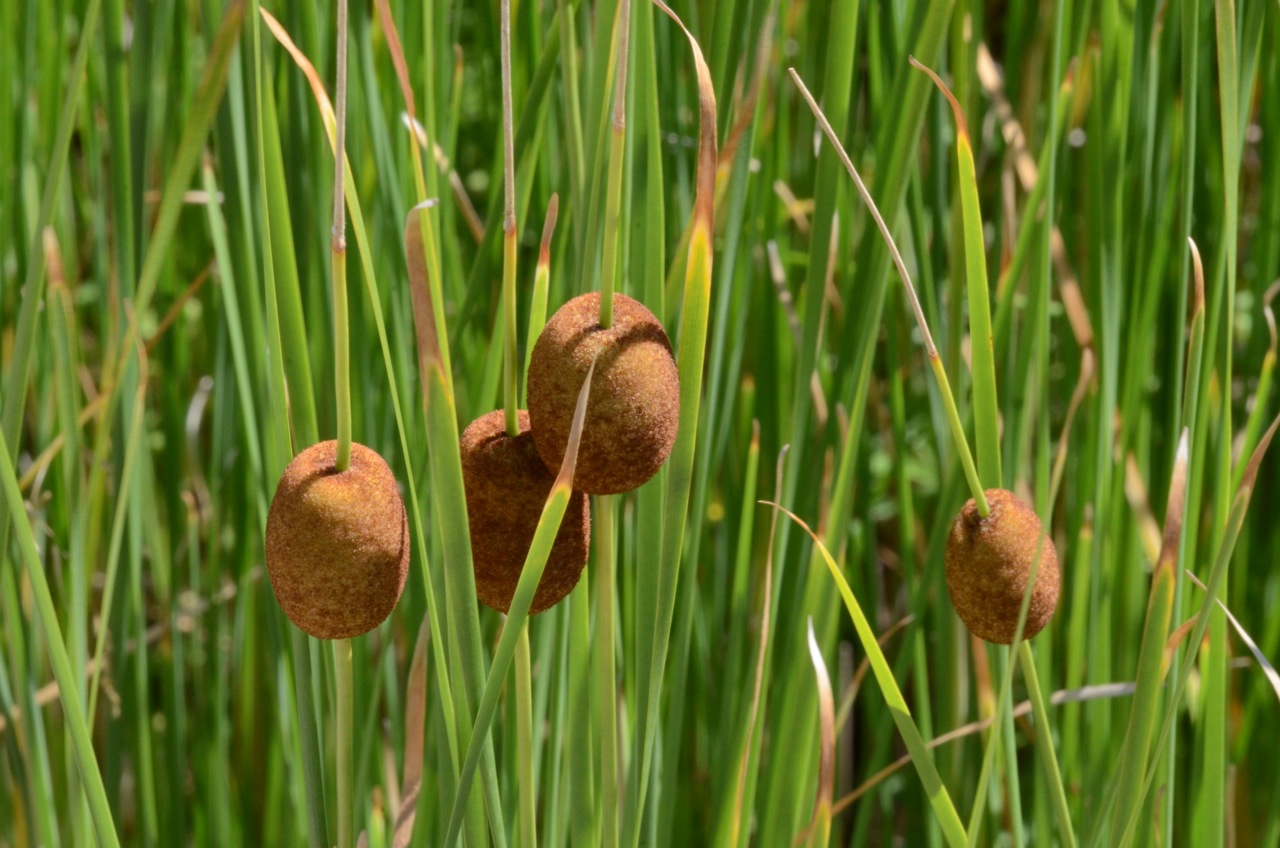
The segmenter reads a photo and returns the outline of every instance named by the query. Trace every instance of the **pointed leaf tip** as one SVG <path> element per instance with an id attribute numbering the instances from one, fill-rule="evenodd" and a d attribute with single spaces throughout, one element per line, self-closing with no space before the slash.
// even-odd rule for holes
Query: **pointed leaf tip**
<path id="1" fill-rule="evenodd" d="M 435 199 L 427 199 L 412 207 L 407 214 L 404 232 L 404 239 L 412 307 L 413 311 L 420 368 L 424 381 L 428 367 L 442 365 L 442 353 L 437 333 L 432 299 L 430 289 L 430 277 L 423 243 L 421 215 L 438 204 Z"/>
<path id="2" fill-rule="evenodd" d="M 1172 570 L 1176 565 L 1185 509 L 1186 486 L 1189 461 L 1189 428 L 1184 427 L 1177 448 L 1168 497 L 1160 551 L 1156 563 L 1157 572 L 1164 569 Z"/>
<path id="3" fill-rule="evenodd" d="M 958 133 L 968 144 L 971 138 L 966 118 L 958 101 L 952 92 L 937 73 L 911 56 L 907 57 L 910 64 L 917 69 L 927 74 L 949 101 L 957 126 Z"/>
<path id="4" fill-rule="evenodd" d="M 599 353 L 597 352 L 593 357 L 579 394 L 571 427 L 566 453 L 553 487 L 571 490 L 586 414 L 592 380 Z"/>
<path id="5" fill-rule="evenodd" d="M 1251 495 L 1262 462 L 1273 438 L 1280 427 L 1280 414 L 1278 414 L 1259 441 L 1250 458 L 1238 490 L 1237 497 Z"/>
<path id="6" fill-rule="evenodd" d="M 698 42 L 679 16 L 662 0 L 651 0 L 654 4 L 678 25 L 687 37 L 694 57 L 698 86 L 700 122 L 700 129 L 694 217 L 694 224 L 705 227 L 709 233 L 714 222 L 715 184 L 718 157 L 717 116 L 716 96 L 710 72 Z"/>
<path id="7" fill-rule="evenodd" d="M 1205 309 L 1205 294 L 1204 271 L 1200 252 L 1194 238 L 1188 237 L 1188 242 L 1193 262 L 1194 297 L 1193 306 L 1195 314 L 1203 313 Z"/>
<path id="8" fill-rule="evenodd" d="M 832 809 L 834 778 L 835 736 L 835 721 L 834 698 L 829 673 L 814 631 L 812 615 L 808 619 L 807 640 L 810 657 L 814 669 L 818 693 L 820 726 L 820 755 L 818 780 L 812 817 L 803 837 L 812 844 L 824 845 L 828 842 Z"/>

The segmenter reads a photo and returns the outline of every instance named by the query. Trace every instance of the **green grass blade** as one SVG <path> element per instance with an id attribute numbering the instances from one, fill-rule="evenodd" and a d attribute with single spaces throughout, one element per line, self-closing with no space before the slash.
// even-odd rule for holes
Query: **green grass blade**
<path id="1" fill-rule="evenodd" d="M 594 368 L 594 360 L 580 391 L 564 460 L 545 504 L 522 568 L 479 705 L 449 822 L 445 844 L 453 846 L 459 834 L 468 798 L 482 750 L 489 737 L 489 732 L 520 636 L 526 625 L 530 607 L 573 492 L 572 482 Z"/>
<path id="2" fill-rule="evenodd" d="M 1040 684 L 1034 656 L 1029 643 L 1023 640 L 1019 645 L 1020 659 L 1036 724 L 1035 744 L 1049 782 L 1054 811 L 1063 845 L 1067 848 L 1073 848 L 1077 844 L 1066 795 L 1056 754 L 1046 701 Z"/>
<path id="3" fill-rule="evenodd" d="M 0 432 L 0 483 L 13 525 L 27 576 L 33 591 L 37 614 L 59 688 L 76 761 L 99 845 L 105 848 L 118 848 L 119 843 L 102 776 L 85 719 L 76 672 L 72 669 L 45 573 L 36 545 L 34 533 L 26 513 L 7 441 Z"/>
<path id="4" fill-rule="evenodd" d="M 1193 629 L 1185 641 L 1188 647 L 1180 667 L 1156 742 L 1157 750 L 1164 747 L 1178 714 L 1178 710 L 1211 617 L 1215 610 L 1214 606 L 1225 580 L 1252 496 L 1261 462 L 1280 424 L 1278 416 L 1270 426 L 1251 456 L 1241 483 L 1234 497 L 1222 540 L 1218 548 L 1202 603 L 1194 619 Z M 1137 811 L 1157 772 L 1156 767 L 1148 770 L 1129 820 L 1123 823 L 1123 842 L 1127 843 L 1134 837 L 1138 823 Z"/>
<path id="5" fill-rule="evenodd" d="M 1128 717 L 1128 726 L 1121 749 L 1117 786 L 1116 814 L 1112 819 L 1111 844 L 1120 845 L 1124 828 L 1140 812 L 1142 781 L 1147 769 L 1150 740 L 1159 710 L 1159 702 L 1164 675 L 1164 656 L 1172 610 L 1175 576 L 1185 504 L 1187 469 L 1189 460 L 1188 433 L 1184 430 L 1178 449 L 1166 512 L 1163 544 L 1152 582 L 1146 620 L 1144 625 L 1136 678 L 1137 685 Z"/>
<path id="6" fill-rule="evenodd" d="M 655 605 L 650 641 L 641 644 L 636 659 L 639 698 L 636 710 L 634 756 L 640 767 L 632 772 L 624 822 L 623 845 L 638 847 L 656 734 L 662 684 L 671 634 L 694 466 L 711 294 L 712 264 L 712 232 L 714 223 L 715 175 L 717 158 L 716 109 L 713 86 L 698 43 L 671 10 L 659 0 L 653 2 L 683 29 L 694 57 L 698 77 L 700 124 L 696 195 L 693 226 L 686 267 L 684 296 L 678 341 L 677 365 L 680 384 L 680 408 L 677 437 L 666 468 L 666 498 L 661 545 L 653 598 Z"/>
<path id="7" fill-rule="evenodd" d="M 440 280 L 430 272 L 438 263 L 433 251 L 428 212 L 433 202 L 427 201 L 411 209 L 404 228 L 424 408 L 427 421 L 428 446 L 434 510 L 444 552 L 447 619 L 455 636 L 454 690 L 459 728 L 459 746 L 471 751 L 471 736 L 464 731 L 472 700 L 481 698 L 484 661 L 478 614 L 460 454 L 456 409 L 449 370 L 448 339 L 443 311 L 433 306 L 443 302 Z M 481 778 L 491 837 L 503 846 L 505 837 L 492 743 L 486 733 L 479 741 L 484 757 Z M 471 831 L 476 825 L 474 806 L 467 825 Z M 465 782 L 459 784 L 459 797 L 464 799 Z"/>
<path id="8" fill-rule="evenodd" d="M 534 743 L 530 647 L 527 627 L 521 627 L 515 658 L 516 666 L 517 753 L 519 784 L 519 835 L 521 848 L 537 848 L 537 786 L 534 773 Z"/>
<path id="9" fill-rule="evenodd" d="M 999 438 L 999 411 L 996 389 L 994 349 L 983 227 L 973 153 L 968 124 L 959 102 L 935 72 L 912 59 L 912 65 L 928 74 L 950 103 L 957 128 L 956 148 L 969 314 L 978 475 L 984 487 L 1003 488 Z"/>
<path id="10" fill-rule="evenodd" d="M 267 350 L 273 352 L 268 381 L 272 403 L 268 459 L 269 478 L 278 478 L 294 454 L 290 418 L 296 421 L 299 439 L 309 445 L 318 439 L 309 365 L 305 361 L 305 345 L 298 353 L 299 330 L 291 323 L 302 319 L 297 301 L 297 278 L 274 96 L 265 79 L 263 52 L 257 0 L 250 0 L 252 42 L 254 59 L 254 109 L 258 131 L 256 140 L 258 172 L 263 195 L 259 221 L 264 234 L 263 276 L 265 281 Z M 328 828 L 315 705 L 312 696 L 312 663 L 307 636 L 296 627 L 288 627 L 299 751 L 301 758 L 308 830 L 312 848 L 329 847 Z"/>
<path id="11" fill-rule="evenodd" d="M 597 564 L 595 586 L 596 623 L 593 644 L 599 717 L 600 785 L 600 843 L 603 848 L 617 848 L 619 837 L 619 796 L 618 707 L 615 634 L 616 578 L 618 552 L 615 530 L 615 504 L 612 495 L 596 496 L 594 512 L 597 528 Z"/>
<path id="12" fill-rule="evenodd" d="M 906 746 L 950 848 L 960 848 L 968 842 L 964 826 L 942 781 L 926 745 L 913 719 L 873 630 L 860 605 L 836 563 L 818 537 L 802 519 L 776 503 L 764 502 L 785 514 L 810 535 L 836 583 L 889 710 Z"/>

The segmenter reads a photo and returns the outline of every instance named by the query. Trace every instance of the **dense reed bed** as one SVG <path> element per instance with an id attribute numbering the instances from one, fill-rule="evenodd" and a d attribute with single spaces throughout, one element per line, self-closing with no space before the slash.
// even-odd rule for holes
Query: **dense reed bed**
<path id="1" fill-rule="evenodd" d="M 15 0 L 0 8 L 0 847 L 259 845 L 480 846 L 1280 845 L 1280 678 L 1267 661 L 1280 657 L 1280 460 L 1271 454 L 1280 262 L 1280 5 L 1259 0 L 1149 3 L 800 0 L 491 0 L 485 3 Z M 385 458 L 404 503 L 381 516 L 388 579 L 407 579 L 391 614 L 359 615 L 360 594 L 326 583 L 372 631 L 328 645 L 290 623 L 268 577 L 268 510 L 293 456 L 331 438 Z M 378 506 L 347 498 L 332 545 L 303 526 L 293 548 L 340 550 Z M 981 566 L 1004 583 L 963 575 L 961 543 L 986 545 Z M 622 479 L 575 486 L 575 473 L 611 462 Z M 1000 508 L 1016 512 L 1016 530 L 991 542 Z M 540 336 L 564 355 L 540 377 Z M 340 19 L 349 22 L 346 73 L 338 75 Z M 463 431 L 492 415 L 484 446 Z M 537 419 L 554 399 L 556 433 Z"/>

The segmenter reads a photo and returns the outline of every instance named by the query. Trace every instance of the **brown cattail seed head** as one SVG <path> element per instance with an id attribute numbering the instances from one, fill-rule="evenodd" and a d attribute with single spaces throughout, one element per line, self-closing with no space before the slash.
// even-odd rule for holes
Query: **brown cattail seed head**
<path id="1" fill-rule="evenodd" d="M 988 489 L 985 493 L 991 511 L 986 517 L 980 516 L 974 500 L 969 500 L 954 521 L 945 547 L 945 577 L 952 603 L 958 615 L 973 634 L 989 642 L 1010 645 L 1013 641 L 1026 584 L 1036 557 L 1042 533 L 1041 523 L 1032 508 L 1008 490 Z M 1032 639 L 1048 622 L 1056 608 L 1060 584 L 1059 566 L 1052 539 L 1046 536 L 1032 593 L 1023 638 Z"/>
<path id="2" fill-rule="evenodd" d="M 622 294 L 614 294 L 612 327 L 606 329 L 599 327 L 599 293 L 587 293 L 568 302 L 550 318 L 532 351 L 528 377 L 528 402 L 535 446 L 547 468 L 558 469 L 565 454 L 577 399 L 593 358 L 598 352 L 574 479 L 574 489 L 593 494 L 614 494 L 636 489 L 656 473 L 670 454 L 679 424 L 679 380 L 670 342 L 659 320 L 639 302 Z"/>
<path id="3" fill-rule="evenodd" d="M 350 467 L 339 473 L 335 468 L 337 442 L 328 440 L 305 449 L 294 458 L 281 477 L 267 517 L 265 547 L 268 574 L 278 602 L 291 621 L 308 634 L 323 639 L 347 639 L 371 631 L 387 618 L 401 596 L 408 570 L 410 547 L 406 512 L 393 473 L 379 454 L 360 444 L 352 444 Z"/>
<path id="4" fill-rule="evenodd" d="M 507 435 L 504 410 L 495 410 L 473 421 L 461 435 L 461 457 L 477 594 L 482 603 L 504 613 L 508 611 L 546 501 L 555 480 L 538 455 L 530 429 L 529 413 L 518 411 L 519 435 Z M 542 612 L 565 598 L 576 585 L 588 558 L 590 535 L 590 515 L 586 495 L 573 492 L 530 607 L 530 613 Z"/>

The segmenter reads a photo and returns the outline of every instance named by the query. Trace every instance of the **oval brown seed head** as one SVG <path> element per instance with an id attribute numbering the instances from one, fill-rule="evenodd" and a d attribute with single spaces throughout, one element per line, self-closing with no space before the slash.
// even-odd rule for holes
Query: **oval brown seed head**
<path id="1" fill-rule="evenodd" d="M 974 500 L 970 499 L 954 520 L 945 548 L 945 577 L 952 603 L 958 615 L 972 633 L 987 641 L 1000 644 L 1012 644 L 1027 580 L 1036 556 L 1042 532 L 1041 524 L 1035 512 L 1012 492 L 1001 489 L 988 489 L 985 493 L 991 509 L 985 519 L 979 515 Z M 1031 639 L 1046 625 L 1056 609 L 1060 583 L 1058 560 L 1052 540 L 1046 536 L 1033 590 L 1024 631 L 1024 639 Z"/>
<path id="2" fill-rule="evenodd" d="M 335 471 L 336 441 L 325 441 L 305 449 L 294 458 L 281 477 L 267 517 L 265 546 L 268 575 L 279 604 L 293 623 L 312 636 L 325 639 L 349 638 L 372 630 L 385 620 L 397 603 L 407 578 L 410 550 L 407 516 L 393 473 L 379 454 L 361 444 L 352 444 L 351 464 L 344 472 Z"/>
<path id="3" fill-rule="evenodd" d="M 504 613 L 508 611 L 536 529 L 555 477 L 543 464 L 534 445 L 527 411 L 518 411 L 520 434 L 513 437 L 506 433 L 504 410 L 495 410 L 473 421 L 461 435 L 461 455 L 477 595 L 484 604 Z M 585 494 L 573 492 L 530 608 L 530 614 L 546 610 L 567 596 L 578 581 L 588 558 L 590 535 L 590 512 Z"/>
<path id="4" fill-rule="evenodd" d="M 679 424 L 679 380 L 670 342 L 660 322 L 646 307 L 626 295 L 614 294 L 614 325 L 607 330 L 598 326 L 600 294 L 591 292 L 569 301 L 549 319 L 532 352 L 528 378 L 528 401 L 535 445 L 546 467 L 558 471 L 565 453 L 578 395 L 594 356 L 598 353 L 574 478 L 574 489 L 593 494 L 615 494 L 636 489 L 656 473 L 670 454 Z"/>

